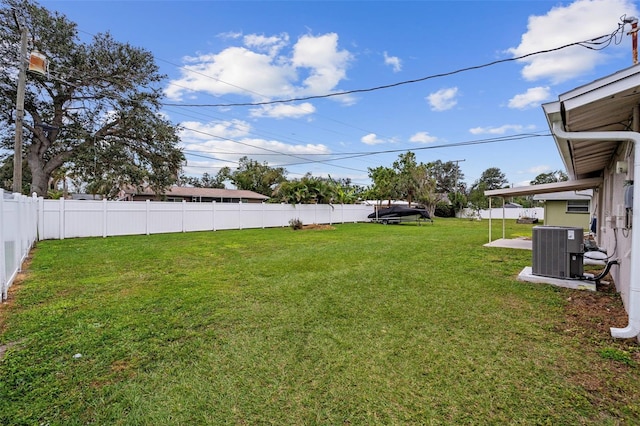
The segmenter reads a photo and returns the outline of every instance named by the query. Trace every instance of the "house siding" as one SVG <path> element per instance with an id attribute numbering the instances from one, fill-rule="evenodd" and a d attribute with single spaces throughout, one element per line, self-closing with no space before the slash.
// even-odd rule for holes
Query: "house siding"
<path id="1" fill-rule="evenodd" d="M 589 227 L 590 221 L 590 216 L 589 212 L 579 213 L 567 213 L 567 200 L 547 200 L 545 202 L 544 225 L 560 226 L 583 227 L 586 231 Z"/>
<path id="2" fill-rule="evenodd" d="M 608 254 L 613 259 L 618 259 L 620 266 L 611 268 L 611 275 L 625 306 L 628 311 L 630 280 L 632 229 L 624 227 L 625 216 L 624 205 L 625 183 L 629 180 L 633 180 L 633 144 L 628 143 L 619 150 L 619 154 L 613 158 L 609 166 L 605 169 L 603 186 L 595 198 L 597 204 L 595 211 L 599 221 L 598 225 L 597 240 L 600 247 L 606 248 Z M 616 173 L 615 166 L 617 161 L 624 161 L 628 163 L 627 173 Z"/>

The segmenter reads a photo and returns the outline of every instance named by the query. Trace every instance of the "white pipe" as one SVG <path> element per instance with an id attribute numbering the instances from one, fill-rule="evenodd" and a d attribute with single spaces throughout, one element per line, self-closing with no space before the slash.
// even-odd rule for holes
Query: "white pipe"
<path id="1" fill-rule="evenodd" d="M 640 264 L 640 232 L 633 232 L 631 244 L 630 277 L 630 291 L 628 305 L 629 322 L 625 328 L 611 328 L 610 331 L 613 338 L 630 338 L 637 337 L 640 333 L 640 281 L 638 276 Z M 563 130 L 560 123 L 554 122 L 552 128 L 553 133 L 560 138 L 570 140 L 582 140 L 586 141 L 597 140 L 610 140 L 631 141 L 634 145 L 634 169 L 633 179 L 640 179 L 640 133 L 631 131 L 589 132 L 567 132 Z M 640 184 L 635 184 L 633 192 L 633 212 L 632 219 L 634 224 L 640 224 Z"/>

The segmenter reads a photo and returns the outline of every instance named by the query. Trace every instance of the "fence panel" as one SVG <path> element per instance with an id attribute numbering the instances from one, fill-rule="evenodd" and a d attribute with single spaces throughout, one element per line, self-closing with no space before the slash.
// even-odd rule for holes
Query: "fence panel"
<path id="1" fill-rule="evenodd" d="M 293 210 L 291 205 L 286 204 L 263 204 L 264 207 L 262 221 L 263 219 L 263 227 L 267 228 L 272 227 L 283 227 L 289 225 L 290 216 L 290 212 Z"/>
<path id="2" fill-rule="evenodd" d="M 215 203 L 189 203 L 192 204 L 185 208 L 184 227 L 184 232 L 204 231 L 209 230 L 214 230 L 214 211 Z"/>
<path id="3" fill-rule="evenodd" d="M 141 235 L 150 233 L 149 224 L 149 217 L 151 213 L 149 203 L 143 202 L 135 203 L 131 206 L 124 206 L 125 203 L 108 201 L 81 201 L 83 202 L 96 203 L 103 203 L 104 207 L 105 217 L 103 218 L 104 228 L 103 236 Z"/>
<path id="4" fill-rule="evenodd" d="M 215 213 L 214 217 L 215 221 L 215 230 L 220 230 L 241 229 L 241 226 L 239 214 L 239 203 L 215 203 Z"/>
<path id="5" fill-rule="evenodd" d="M 38 231 L 37 220 L 38 199 L 18 194 L 9 194 L 0 188 L 0 300 L 6 300 L 9 288 L 20 270 L 23 263 L 37 238 Z"/>
<path id="6" fill-rule="evenodd" d="M 544 207 L 524 208 L 506 208 L 498 207 L 500 208 L 484 209 L 479 211 L 471 209 L 464 209 L 460 212 L 459 217 L 466 218 L 464 217 L 472 218 L 489 219 L 490 217 L 493 219 L 503 219 L 518 219 L 523 217 L 536 218 L 540 220 L 544 220 Z"/>
<path id="7" fill-rule="evenodd" d="M 103 236 L 104 232 L 103 220 L 105 215 L 104 208 L 104 203 L 101 201 L 91 201 L 87 202 L 79 200 L 67 200 L 61 199 L 57 201 L 62 204 L 61 209 L 63 213 L 63 238 L 90 237 L 98 237 Z"/>
<path id="8" fill-rule="evenodd" d="M 243 204 L 239 204 L 239 215 L 241 219 L 241 228 L 263 228 L 264 226 L 263 214 L 265 210 L 266 204 L 250 203 Z"/>
<path id="9" fill-rule="evenodd" d="M 289 226 L 290 219 L 300 219 L 304 224 L 325 223 L 363 222 L 368 221 L 367 216 L 372 210 L 372 206 L 360 205 L 306 205 L 235 203 L 159 202 L 152 201 L 140 202 L 126 202 L 99 200 L 39 200 L 38 214 L 39 239 L 59 239 L 81 237 L 132 235 L 181 232 L 277 227 Z"/>
<path id="10" fill-rule="evenodd" d="M 7 193 L 0 188 L 0 300 L 6 300 L 9 289 L 36 240 L 57 239 L 84 237 L 131 235 L 214 230 L 277 227 L 287 227 L 291 219 L 300 219 L 305 224 L 324 224 L 368 221 L 367 216 L 372 210 L 371 206 L 361 205 L 308 205 L 223 203 L 123 202 L 100 200 L 52 200 Z"/>
<path id="11" fill-rule="evenodd" d="M 148 212 L 148 220 L 147 225 L 149 234 L 183 232 L 184 228 L 184 203 L 172 202 L 156 203 L 152 202 L 148 202 L 149 209 Z M 130 203 L 121 203 L 125 205 Z"/>

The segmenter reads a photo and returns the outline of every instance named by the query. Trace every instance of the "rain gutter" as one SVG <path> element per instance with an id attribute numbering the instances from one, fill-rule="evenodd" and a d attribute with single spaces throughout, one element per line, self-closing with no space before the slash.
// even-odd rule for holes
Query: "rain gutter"
<path id="1" fill-rule="evenodd" d="M 611 328 L 610 331 L 613 338 L 630 338 L 637 337 L 640 333 L 640 282 L 639 278 L 640 258 L 640 232 L 632 232 L 630 268 L 630 291 L 628 303 L 628 314 L 629 318 L 628 325 L 624 328 Z M 598 141 L 596 140 L 625 141 L 631 141 L 634 145 L 634 155 L 633 178 L 640 177 L 640 133 L 632 131 L 574 132 L 565 132 L 560 122 L 554 121 L 552 127 L 553 134 L 559 138 L 567 140 Z M 632 223 L 640 224 L 640 184 L 634 185 L 633 196 Z"/>

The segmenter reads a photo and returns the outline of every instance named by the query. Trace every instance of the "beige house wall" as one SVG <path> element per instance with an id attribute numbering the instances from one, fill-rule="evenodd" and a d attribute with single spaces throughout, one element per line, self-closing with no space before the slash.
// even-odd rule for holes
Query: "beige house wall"
<path id="1" fill-rule="evenodd" d="M 619 266 L 612 267 L 611 274 L 625 306 L 628 310 L 630 281 L 631 247 L 631 239 L 632 231 L 627 218 L 631 216 L 633 212 L 625 210 L 624 197 L 627 182 L 633 180 L 633 152 L 634 148 L 632 143 L 626 143 L 618 150 L 618 154 L 604 172 L 604 180 L 603 185 L 594 196 L 594 200 L 597 204 L 594 209 L 598 218 L 598 225 L 597 240 L 600 247 L 606 248 L 608 256 L 619 261 Z M 615 170 L 617 161 L 627 161 L 627 173 L 620 173 Z M 619 324 L 620 328 L 626 324 Z"/>

